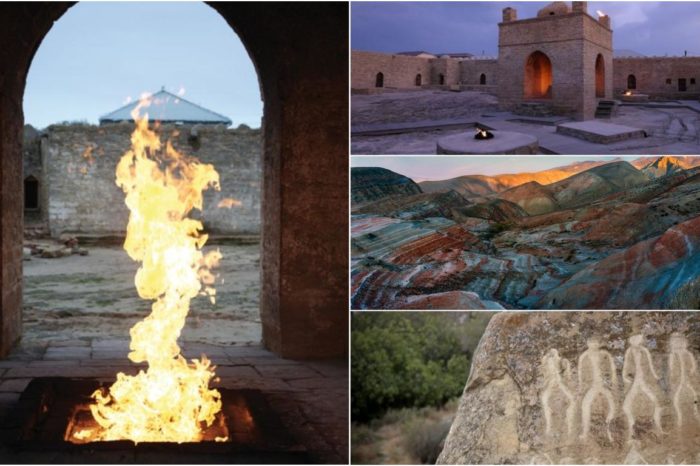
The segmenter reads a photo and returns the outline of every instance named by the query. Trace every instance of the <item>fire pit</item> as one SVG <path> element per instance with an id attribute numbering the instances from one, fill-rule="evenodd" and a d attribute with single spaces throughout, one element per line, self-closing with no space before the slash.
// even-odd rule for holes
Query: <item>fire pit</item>
<path id="1" fill-rule="evenodd" d="M 630 90 L 625 90 L 619 98 L 624 102 L 648 102 L 649 98 L 648 94 L 642 94 L 634 92 Z"/>
<path id="2" fill-rule="evenodd" d="M 523 155 L 536 154 L 539 152 L 539 145 L 536 137 L 522 133 L 507 131 L 488 130 L 482 127 L 477 127 L 476 134 L 470 133 L 460 133 L 447 136 L 438 139 L 437 143 L 436 154 L 443 154 L 461 155 L 466 154 L 482 154 L 486 155 L 493 154 L 525 154 Z"/>
<path id="3" fill-rule="evenodd" d="M 485 129 L 479 128 L 477 128 L 476 133 L 474 136 L 474 139 L 479 140 L 484 140 L 493 139 L 494 137 L 493 133 Z"/>
<path id="4" fill-rule="evenodd" d="M 278 415 L 271 408 L 262 392 L 254 390 L 237 390 L 219 389 L 222 397 L 222 410 L 214 424 L 205 430 L 202 441 L 182 443 L 160 442 L 143 442 L 136 444 L 130 440 L 85 442 L 75 438 L 75 433 L 85 429 L 96 428 L 96 423 L 87 408 L 92 399 L 90 395 L 96 390 L 108 385 L 89 379 L 47 378 L 35 378 L 22 393 L 14 412 L 7 417 L 3 429 L 3 442 L 11 454 L 27 455 L 33 452 L 55 452 L 67 460 L 81 458 L 89 460 L 99 453 L 108 462 L 119 462 L 126 458 L 132 458 L 137 462 L 272 463 L 307 463 L 311 461 L 304 447 L 295 442 L 284 429 Z M 222 437 L 228 437 L 227 441 L 215 441 Z"/>

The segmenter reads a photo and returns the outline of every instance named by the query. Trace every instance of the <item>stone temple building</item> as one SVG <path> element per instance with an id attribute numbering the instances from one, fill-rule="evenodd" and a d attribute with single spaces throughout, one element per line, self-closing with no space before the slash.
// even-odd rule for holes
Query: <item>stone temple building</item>
<path id="1" fill-rule="evenodd" d="M 124 235 L 128 217 L 122 190 L 115 184 L 115 169 L 118 161 L 130 146 L 130 136 L 135 126 L 130 113 L 138 103 L 133 102 L 101 117 L 99 126 L 84 124 L 55 124 L 40 132 L 29 126 L 25 127 L 23 162 L 25 221 L 27 227 L 47 233 L 54 237 L 67 234 L 91 238 L 120 237 Z M 242 126 L 230 130 L 231 119 L 162 90 L 152 95 L 150 105 L 142 112 L 149 113 L 149 121 L 159 121 L 162 141 L 170 138 L 175 148 L 183 153 L 195 156 L 203 162 L 213 164 L 220 175 L 221 191 L 208 190 L 205 194 L 205 209 L 200 215 L 208 232 L 223 236 L 256 236 L 260 234 L 261 138 L 260 130 Z M 223 199 L 235 199 L 240 205 L 217 207 Z"/>
<path id="2" fill-rule="evenodd" d="M 613 31 L 610 17 L 601 12 L 589 15 L 587 1 L 575 1 L 571 3 L 556 1 L 541 9 L 535 18 L 518 19 L 517 10 L 511 7 L 504 8 L 499 28 L 499 53 L 497 58 L 440 56 L 423 52 L 418 55 L 389 54 L 361 51 L 352 51 L 352 88 L 355 93 L 382 92 L 386 89 L 442 88 L 456 90 L 482 90 L 497 94 L 501 109 L 523 113 L 538 108 L 552 114 L 567 115 L 579 119 L 592 119 L 600 100 L 618 98 L 627 92 L 642 94 L 649 99 L 700 99 L 700 57 L 613 57 Z"/>

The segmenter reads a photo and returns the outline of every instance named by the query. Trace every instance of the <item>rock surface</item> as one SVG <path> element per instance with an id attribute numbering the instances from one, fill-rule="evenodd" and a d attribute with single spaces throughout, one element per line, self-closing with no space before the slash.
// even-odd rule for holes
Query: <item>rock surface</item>
<path id="1" fill-rule="evenodd" d="M 375 167 L 353 167 L 351 170 L 351 196 L 353 204 L 358 204 L 372 202 L 389 196 L 418 194 L 422 192 L 420 188 L 414 181 L 409 178 L 386 169 Z"/>
<path id="2" fill-rule="evenodd" d="M 628 162 L 615 161 L 597 165 L 546 186 L 532 180 L 492 195 L 467 195 L 455 184 L 446 192 L 400 195 L 353 207 L 352 228 L 352 307 L 362 309 L 394 309 L 417 297 L 452 292 L 473 292 L 483 301 L 493 301 L 507 309 L 698 309 L 700 297 L 700 168 L 683 169 L 658 177 L 651 177 Z M 469 305 L 469 300 L 440 298 L 438 302 Z M 656 166 L 668 166 L 669 162 L 659 159 Z M 678 164 L 689 165 L 683 158 Z"/>
<path id="3" fill-rule="evenodd" d="M 597 312 L 557 313 L 530 312 L 526 313 L 502 313 L 493 317 L 475 352 L 470 374 L 456 415 L 437 464 L 696 464 L 700 459 L 700 414 L 698 410 L 700 379 L 696 363 L 700 344 L 700 317 L 697 313 Z"/>

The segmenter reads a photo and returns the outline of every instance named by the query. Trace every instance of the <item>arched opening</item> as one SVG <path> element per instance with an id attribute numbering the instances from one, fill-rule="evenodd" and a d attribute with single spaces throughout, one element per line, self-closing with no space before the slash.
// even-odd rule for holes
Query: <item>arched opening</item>
<path id="1" fill-rule="evenodd" d="M 636 89 L 637 87 L 635 74 L 629 74 L 627 78 L 627 89 L 632 90 Z"/>
<path id="2" fill-rule="evenodd" d="M 439 83 L 440 85 L 444 85 L 445 83 L 445 78 L 444 74 L 439 74 Z"/>
<path id="3" fill-rule="evenodd" d="M 531 54 L 527 59 L 525 64 L 524 83 L 524 98 L 529 99 L 550 99 L 552 96 L 552 65 L 550 59 L 543 52 L 537 51 Z"/>
<path id="4" fill-rule="evenodd" d="M 421 74 L 417 74 L 415 77 L 415 86 L 421 86 L 422 84 L 422 78 Z"/>
<path id="5" fill-rule="evenodd" d="M 604 60 L 601 54 L 598 54 L 596 58 L 595 67 L 595 89 L 596 97 L 600 98 L 605 97 L 605 67 Z"/>
<path id="6" fill-rule="evenodd" d="M 211 356 L 222 386 L 252 387 L 274 402 L 284 402 L 277 408 L 270 403 L 270 412 L 288 434 L 283 438 L 303 447 L 306 463 L 348 463 L 348 443 L 347 404 L 337 400 L 347 399 L 347 358 L 333 360 L 347 355 L 348 341 L 347 155 L 348 141 L 348 4 L 336 3 L 298 4 L 213 3 L 212 6 L 238 34 L 256 68 L 264 104 L 262 171 L 261 321 L 264 346 L 223 346 Z M 53 24 L 72 6 L 68 2 L 0 5 L 0 71 L 0 142 L 0 193 L 0 232 L 2 273 L 0 277 L 0 357 L 6 357 L 22 335 L 22 225 L 22 105 L 27 73 L 34 54 Z M 115 377 L 114 357 L 124 362 L 126 352 L 109 340 L 97 341 L 94 347 L 79 340 L 70 346 L 51 346 L 13 358 L 13 367 L 29 371 L 21 377 L 57 376 L 85 378 L 94 383 L 97 377 Z M 56 461 L 70 462 L 71 455 L 45 444 Z M 23 461 L 26 452 L 2 450 L 9 462 Z M 283 374 L 304 378 L 302 383 L 282 382 Z M 105 462 L 119 461 L 123 454 L 106 452 Z M 202 356 L 196 345 L 185 352 L 187 358 Z M 2 407 L 14 408 L 18 396 L 15 392 Z M 166 462 L 168 457 L 153 451 L 154 462 Z M 317 413 L 303 418 L 303 425 L 297 413 Z M 261 368 L 265 361 L 281 365 Z M 306 358 L 331 361 L 303 362 Z M 296 396 L 302 388 L 308 397 Z M 7 370 L 0 377 L 5 384 Z M 132 373 L 133 365 L 123 371 Z"/>
<path id="7" fill-rule="evenodd" d="M 376 88 L 380 88 L 384 87 L 384 74 L 381 72 L 380 72 L 376 74 L 375 79 L 375 86 Z"/>
<path id="8" fill-rule="evenodd" d="M 39 181 L 35 177 L 30 175 L 24 179 L 24 210 L 35 210 L 39 209 Z"/>
<path id="9" fill-rule="evenodd" d="M 66 334 L 83 339 L 128 339 L 130 329 L 149 312 L 151 301 L 138 299 L 132 275 L 118 272 L 138 267 L 126 252 L 114 247 L 114 237 L 124 241 L 130 213 L 124 201 L 124 192 L 114 183 L 116 166 L 129 147 L 133 126 L 131 113 L 141 92 L 150 91 L 154 97 L 147 110 L 153 122 L 159 121 L 157 133 L 162 142 L 169 141 L 177 151 L 213 165 L 220 178 L 220 191 L 205 190 L 203 208 L 196 214 L 222 254 L 216 283 L 217 305 L 195 297 L 180 338 L 184 345 L 194 342 L 219 345 L 260 344 L 262 337 L 260 310 L 260 224 L 262 145 L 261 131 L 262 103 L 256 70 L 240 40 L 216 11 L 202 3 L 172 5 L 78 2 L 54 26 L 38 48 L 28 72 L 24 100 L 26 126 L 41 130 L 41 145 L 24 146 L 25 167 L 31 150 L 45 153 L 29 157 L 43 164 L 32 172 L 40 175 L 47 215 L 41 241 L 58 249 L 70 238 L 72 252 L 80 254 L 80 268 L 55 269 L 55 262 L 78 259 L 58 256 L 44 261 L 46 251 L 36 251 L 39 257 L 24 264 L 24 322 L 24 343 L 40 338 L 51 343 L 65 339 Z M 101 30 L 108 37 L 117 30 L 127 36 L 122 42 L 70 43 L 75 35 L 96 37 Z M 25 210 L 38 208 L 39 180 L 31 176 L 25 180 Z M 42 293 L 47 274 L 72 285 L 71 289 L 55 289 L 49 300 Z M 148 89 L 150 79 L 166 83 L 169 75 L 180 79 L 181 87 Z M 98 81 L 123 97 L 116 101 L 100 96 Z M 176 58 L 187 54 L 195 74 L 180 69 Z M 175 43 L 180 31 L 189 24 L 191 37 L 183 44 Z M 80 306 L 73 298 L 76 294 L 101 296 Z M 70 309 L 59 327 L 52 318 L 59 309 Z M 218 93 L 227 84 L 242 91 L 239 95 Z M 161 15 L 168 15 L 167 28 L 152 19 Z M 101 45 L 100 59 L 89 57 L 95 45 Z M 130 85 L 111 78 L 111 74 L 130 77 Z M 225 199 L 236 199 L 235 206 L 217 207 Z M 141 44 L 141 54 L 134 55 L 134 42 Z M 245 238 L 238 245 L 223 238 Z M 149 58 L 158 53 L 162 61 L 156 64 Z M 63 47 L 73 49 L 68 53 L 56 52 Z M 131 309 L 132 317 L 125 317 L 124 309 Z M 209 53 L 191 56 L 208 47 Z M 249 290 L 244 296 L 238 286 Z"/>
<path id="10" fill-rule="evenodd" d="M 482 73 L 479 80 L 480 81 L 480 85 L 486 85 L 486 75 Z"/>
<path id="11" fill-rule="evenodd" d="M 256 3 L 213 3 L 212 5 L 239 36 L 256 67 L 264 102 L 261 207 L 262 215 L 261 288 L 260 307 L 264 347 L 286 357 L 327 358 L 347 354 L 347 245 L 345 235 L 348 225 L 346 211 L 337 207 L 347 202 L 347 144 L 348 6 L 343 4 L 276 5 L 272 8 Z M 2 324 L 0 331 L 0 355 L 6 356 L 21 334 L 22 280 L 6 281 L 4 277 L 21 277 L 22 238 L 15 233 L 22 230 L 22 180 L 16 173 L 21 173 L 22 147 L 19 138 L 23 122 L 21 110 L 27 70 L 35 51 L 52 26 L 70 7 L 70 3 L 37 3 L 24 6 L 0 5 L 0 47 L 8 52 L 3 54 L 1 66 L 5 73 L 0 109 L 3 118 L 0 122 L 0 158 L 4 164 L 0 179 L 0 189 L 5 193 L 17 193 L 0 198 L 0 213 L 3 273 L 0 277 Z M 25 31 L 22 43 L 17 44 L 16 29 Z M 320 93 L 318 98 L 309 99 L 308 88 Z M 316 182 L 320 177 L 324 179 L 323 188 Z"/>

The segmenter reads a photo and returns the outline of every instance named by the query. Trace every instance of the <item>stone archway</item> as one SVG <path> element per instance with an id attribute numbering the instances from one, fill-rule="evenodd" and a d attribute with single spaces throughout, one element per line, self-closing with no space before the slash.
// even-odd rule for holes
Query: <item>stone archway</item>
<path id="1" fill-rule="evenodd" d="M 486 75 L 482 73 L 480 76 L 480 85 L 486 85 Z"/>
<path id="2" fill-rule="evenodd" d="M 603 56 L 599 53 L 596 58 L 595 67 L 595 93 L 596 97 L 601 98 L 605 98 L 605 66 Z"/>
<path id="3" fill-rule="evenodd" d="M 264 102 L 263 143 L 261 316 L 264 346 L 285 358 L 328 358 L 347 354 L 348 297 L 347 244 L 348 219 L 347 207 L 348 102 L 347 87 L 348 65 L 348 6 L 342 3 L 293 3 L 269 5 L 236 2 L 210 4 L 239 36 L 256 68 Z M 22 102 L 27 73 L 35 51 L 52 26 L 73 3 L 3 3 L 0 7 L 0 67 L 0 194 L 0 260 L 2 267 L 0 278 L 0 356 L 6 356 L 21 335 L 23 198 L 22 191 Z"/>
<path id="4" fill-rule="evenodd" d="M 415 78 L 415 86 L 421 86 L 422 84 L 422 78 L 421 74 L 417 74 Z"/>
<path id="5" fill-rule="evenodd" d="M 524 74 L 524 99 L 552 99 L 552 65 L 548 56 L 540 51 L 535 51 L 526 59 Z"/>
<path id="6" fill-rule="evenodd" d="M 375 87 L 380 88 L 384 86 L 384 76 L 382 72 L 380 72 L 376 74 L 375 79 Z"/>
<path id="7" fill-rule="evenodd" d="M 636 77 L 634 74 L 630 74 L 627 78 L 627 89 L 632 90 L 636 89 Z"/>

